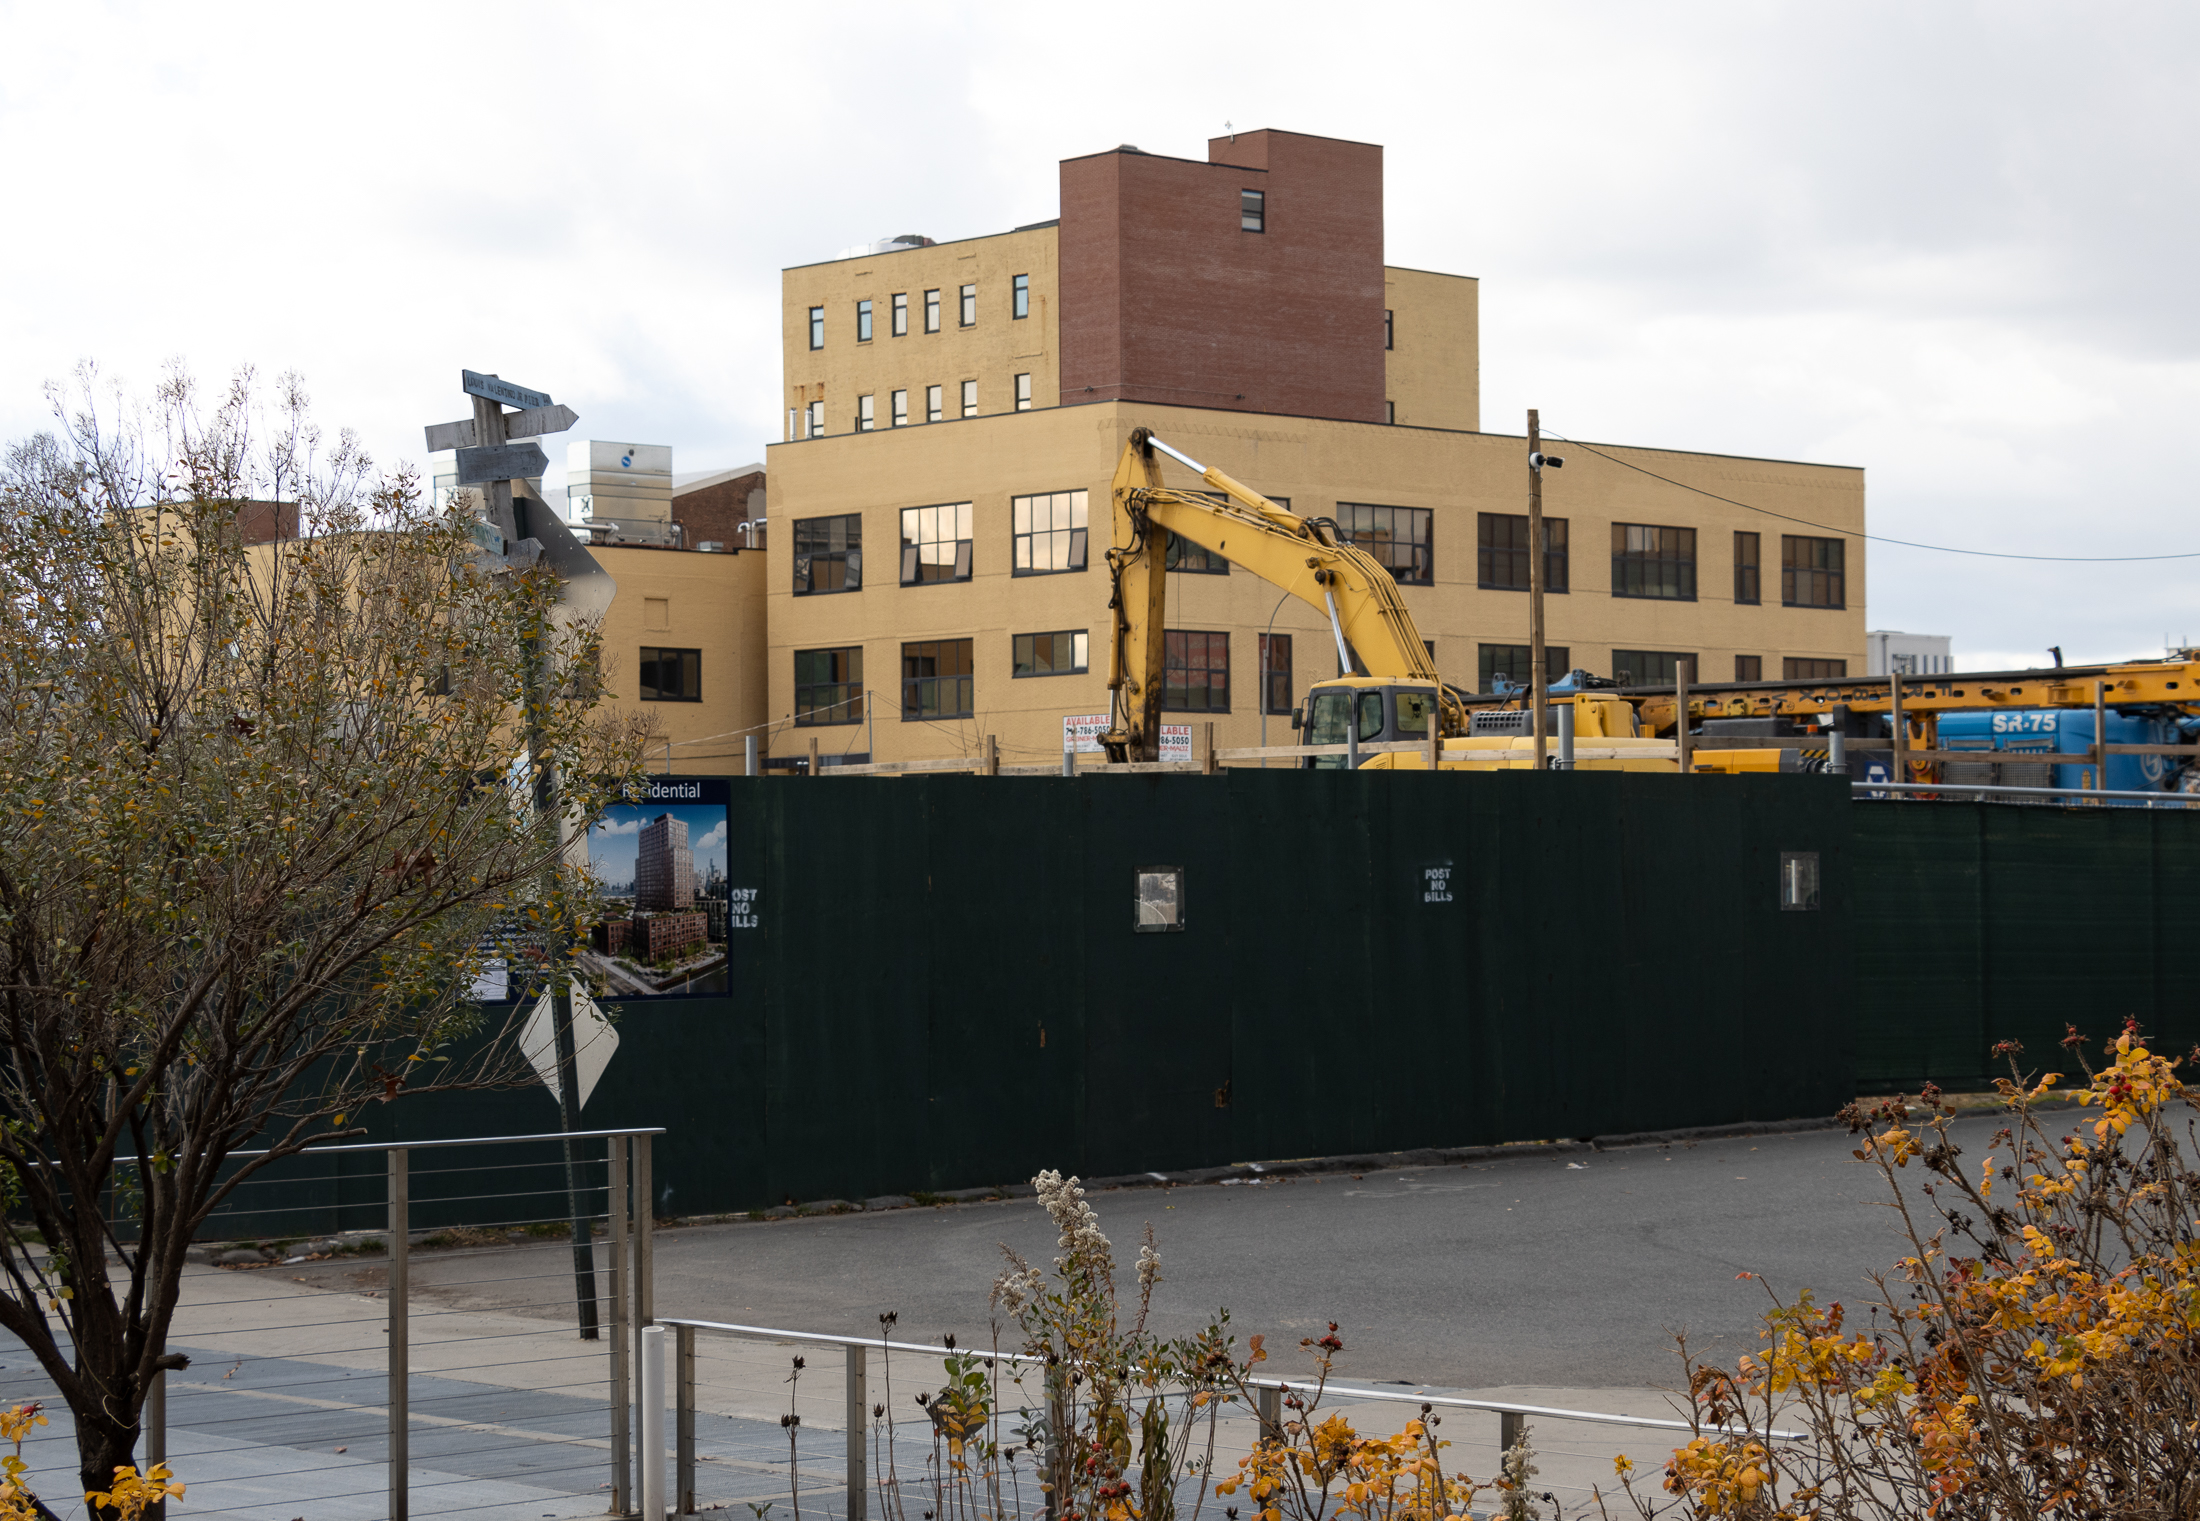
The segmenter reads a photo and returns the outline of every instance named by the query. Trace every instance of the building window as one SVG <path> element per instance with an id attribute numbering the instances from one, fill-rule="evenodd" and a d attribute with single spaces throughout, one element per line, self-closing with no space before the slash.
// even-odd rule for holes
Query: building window
<path id="1" fill-rule="evenodd" d="M 1030 410 L 1032 405 L 1031 386 L 1031 376 L 1027 373 L 1020 373 L 1014 376 L 1015 410 L 1020 412 Z"/>
<path id="2" fill-rule="evenodd" d="M 1615 650 L 1613 656 L 1613 677 L 1623 686 L 1671 685 L 1677 680 L 1678 664 L 1682 659 L 1694 661 L 1694 656 L 1683 652 L 1666 652 L 1631 650 Z"/>
<path id="3" fill-rule="evenodd" d="M 813 438 L 823 436 L 824 432 L 824 403 L 820 400 L 809 404 L 807 410 L 809 436 Z"/>
<path id="4" fill-rule="evenodd" d="M 794 590 L 795 595 L 855 590 L 861 588 L 861 517 L 858 513 L 837 516 L 795 520 L 794 529 Z"/>
<path id="5" fill-rule="evenodd" d="M 926 387 L 926 421 L 934 423 L 942 421 L 943 388 L 937 384 Z"/>
<path id="6" fill-rule="evenodd" d="M 808 308 L 809 318 L 809 349 L 818 351 L 824 347 L 825 331 L 825 310 L 821 305 Z"/>
<path id="7" fill-rule="evenodd" d="M 1241 190 L 1241 229 L 1246 232 L 1261 233 L 1265 231 L 1265 192 L 1250 190 Z"/>
<path id="8" fill-rule="evenodd" d="M 976 325 L 977 305 L 977 287 L 974 283 L 960 286 L 959 299 L 959 326 L 967 328 Z"/>
<path id="9" fill-rule="evenodd" d="M 1088 670 L 1088 635 L 1086 631 L 1062 631 L 1060 632 L 1013 635 L 1013 675 L 1018 678 L 1083 673 Z"/>
<path id="10" fill-rule="evenodd" d="M 1394 349 L 1394 319 L 1392 310 L 1386 309 L 1384 313 L 1384 347 L 1386 351 Z"/>
<path id="11" fill-rule="evenodd" d="M 978 415 L 977 380 L 966 380 L 961 383 L 961 415 L 966 418 L 973 418 Z"/>
<path id="12" fill-rule="evenodd" d="M 924 332 L 937 334 L 940 330 L 940 292 L 937 288 L 924 291 Z"/>
<path id="13" fill-rule="evenodd" d="M 1395 402 L 1386 400 L 1386 425 L 1396 425 L 1396 413 Z"/>
<path id="14" fill-rule="evenodd" d="M 902 717 L 904 721 L 971 717 L 974 711 L 973 640 L 964 639 L 910 643 L 902 645 Z"/>
<path id="15" fill-rule="evenodd" d="M 1477 584 L 1482 589 L 1529 590 L 1529 521 L 1526 514 L 1477 514 Z M 1545 559 L 1544 566 L 1544 590 L 1551 593 L 1568 593 L 1570 572 L 1568 519 L 1547 517 L 1543 519 Z"/>
<path id="16" fill-rule="evenodd" d="M 1837 609 L 1845 607 L 1844 541 L 1837 539 L 1790 536 L 1782 536 L 1782 605 Z"/>
<path id="17" fill-rule="evenodd" d="M 1229 635 L 1225 632 L 1164 631 L 1164 710 L 1184 712 L 1227 712 L 1229 708 Z"/>
<path id="18" fill-rule="evenodd" d="M 897 337 L 906 335 L 908 330 L 908 298 L 906 293 L 895 293 L 891 299 L 891 335 Z"/>
<path id="19" fill-rule="evenodd" d="M 699 680 L 700 651 L 696 650 L 642 647 L 640 651 L 639 692 L 642 701 L 700 701 Z"/>
<path id="20" fill-rule="evenodd" d="M 870 342 L 873 336 L 873 304 L 871 300 L 866 299 L 857 301 L 857 342 Z"/>
<path id="21" fill-rule="evenodd" d="M 1762 680 L 1763 657 L 1756 655 L 1736 655 L 1734 665 L 1734 681 L 1739 682 L 1757 682 Z"/>
<path id="22" fill-rule="evenodd" d="M 1400 584 L 1433 585 L 1432 510 L 1339 502 L 1336 517 L 1342 538 L 1374 556 Z"/>
<path id="23" fill-rule="evenodd" d="M 1164 564 L 1166 572 L 1190 574 L 1228 574 L 1230 564 L 1223 556 L 1175 534 L 1169 534 L 1164 553 Z"/>
<path id="24" fill-rule="evenodd" d="M 1696 599 L 1696 531 L 1688 528 L 1616 523 L 1612 525 L 1612 596 L 1688 600 Z"/>
<path id="25" fill-rule="evenodd" d="M 1741 605 L 1757 605 L 1761 602 L 1760 533 L 1737 531 L 1734 535 L 1734 603 Z"/>
<path id="26" fill-rule="evenodd" d="M 1259 636 L 1260 668 L 1260 712 L 1271 715 L 1288 714 L 1293 707 L 1292 636 L 1263 634 Z"/>
<path id="27" fill-rule="evenodd" d="M 1026 319 L 1029 314 L 1029 275 L 1020 274 L 1013 277 L 1012 288 L 1012 319 Z"/>
<path id="28" fill-rule="evenodd" d="M 891 393 L 891 426 L 899 428 L 908 425 L 907 390 L 896 390 Z"/>
<path id="29" fill-rule="evenodd" d="M 1524 644 L 1485 644 L 1478 646 L 1478 692 L 1495 692 L 1500 678 L 1512 686 L 1525 686 L 1531 678 L 1531 647 Z M 1570 647 L 1545 645 L 1546 682 L 1555 682 L 1572 669 Z"/>
<path id="30" fill-rule="evenodd" d="M 875 425 L 874 408 L 874 398 L 870 395 L 859 396 L 855 424 L 855 428 L 857 432 L 872 431 Z"/>
<path id="31" fill-rule="evenodd" d="M 798 726 L 855 724 L 863 719 L 863 649 L 859 646 L 794 652 L 795 690 L 794 722 Z"/>
<path id="32" fill-rule="evenodd" d="M 1012 573 L 1016 576 L 1085 570 L 1087 562 L 1088 522 L 1086 489 L 1012 497 Z"/>
<path id="33" fill-rule="evenodd" d="M 1839 659 L 1791 658 L 1783 658 L 1783 680 L 1825 680 L 1846 678 L 1846 661 Z"/>
<path id="34" fill-rule="evenodd" d="M 970 580 L 972 572 L 971 503 L 965 503 L 903 509 L 901 513 L 901 585 Z"/>

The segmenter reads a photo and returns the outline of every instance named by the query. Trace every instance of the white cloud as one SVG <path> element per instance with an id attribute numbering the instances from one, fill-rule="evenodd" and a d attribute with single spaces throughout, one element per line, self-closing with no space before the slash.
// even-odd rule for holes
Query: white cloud
<path id="1" fill-rule="evenodd" d="M 727 840 L 727 823 L 722 817 L 693 842 L 692 849 L 695 853 L 699 854 L 706 850 L 722 848 Z"/>
<path id="2" fill-rule="evenodd" d="M 599 836 L 637 836 L 642 821 L 638 816 L 622 819 L 601 818 L 592 827 L 592 832 Z"/>

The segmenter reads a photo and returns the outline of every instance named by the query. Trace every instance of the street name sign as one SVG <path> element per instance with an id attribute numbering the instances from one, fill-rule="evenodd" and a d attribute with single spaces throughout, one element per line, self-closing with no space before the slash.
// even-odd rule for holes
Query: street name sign
<path id="1" fill-rule="evenodd" d="M 546 408 L 552 405 L 551 395 L 468 370 L 462 370 L 462 388 L 463 392 L 522 409 Z"/>
<path id="2" fill-rule="evenodd" d="M 505 419 L 507 440 L 541 436 L 568 431 L 578 422 L 578 414 L 564 403 L 510 413 Z M 473 447 L 476 443 L 475 424 L 471 418 L 427 426 L 425 447 L 432 453 Z"/>
<path id="3" fill-rule="evenodd" d="M 539 445 L 519 444 L 461 449 L 457 451 L 457 483 L 465 485 L 491 481 L 538 478 L 546 472 L 549 459 Z"/>

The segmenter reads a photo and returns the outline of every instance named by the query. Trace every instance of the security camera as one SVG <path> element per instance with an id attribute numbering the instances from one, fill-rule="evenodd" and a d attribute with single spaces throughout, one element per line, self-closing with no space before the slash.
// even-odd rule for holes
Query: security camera
<path id="1" fill-rule="evenodd" d="M 1539 470 L 1547 466 L 1551 468 L 1561 468 L 1565 462 L 1562 457 L 1550 456 L 1537 452 L 1532 452 L 1530 456 L 1530 464 L 1532 469 Z"/>

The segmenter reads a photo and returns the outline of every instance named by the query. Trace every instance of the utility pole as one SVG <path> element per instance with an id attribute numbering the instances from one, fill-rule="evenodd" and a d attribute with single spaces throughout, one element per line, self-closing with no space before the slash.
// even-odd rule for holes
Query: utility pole
<path id="1" fill-rule="evenodd" d="M 1547 718 L 1544 694 L 1547 682 L 1544 615 L 1544 568 L 1542 499 L 1542 469 L 1545 461 L 1540 448 L 1539 409 L 1527 410 L 1527 431 L 1530 467 L 1528 529 L 1530 559 L 1529 574 L 1529 615 L 1530 675 L 1528 697 L 1531 707 L 1531 732 L 1533 740 L 1533 767 L 1540 772 L 1547 767 Z"/>

